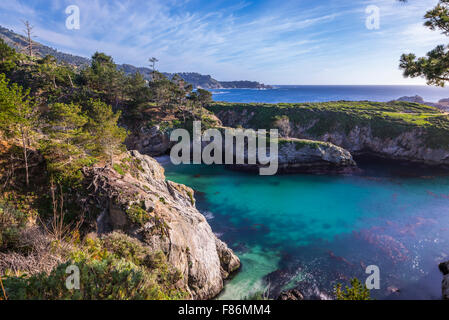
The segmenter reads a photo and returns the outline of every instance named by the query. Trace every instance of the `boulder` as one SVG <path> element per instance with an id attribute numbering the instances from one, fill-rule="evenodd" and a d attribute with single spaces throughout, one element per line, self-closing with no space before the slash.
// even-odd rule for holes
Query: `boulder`
<path id="1" fill-rule="evenodd" d="M 304 300 L 304 296 L 302 294 L 299 290 L 294 289 L 292 290 L 286 291 L 281 293 L 277 300 L 285 300 L 283 301 L 292 300 Z"/>

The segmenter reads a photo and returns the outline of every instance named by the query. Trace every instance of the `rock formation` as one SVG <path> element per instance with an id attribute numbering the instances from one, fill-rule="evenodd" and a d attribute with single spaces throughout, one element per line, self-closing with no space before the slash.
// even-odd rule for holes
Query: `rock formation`
<path id="1" fill-rule="evenodd" d="M 286 291 L 281 293 L 277 300 L 283 300 L 285 301 L 290 300 L 294 301 L 293 300 L 297 301 L 300 300 L 304 300 L 304 298 L 301 292 L 297 290 L 293 290 Z"/>
<path id="2" fill-rule="evenodd" d="M 109 166 L 85 170 L 86 185 L 89 195 L 84 202 L 90 212 L 101 210 L 97 215 L 97 229 L 99 233 L 106 233 L 119 230 L 141 241 L 152 250 L 164 252 L 169 262 L 182 273 L 184 283 L 190 292 L 192 299 L 210 299 L 219 294 L 223 287 L 223 280 L 239 268 L 240 262 L 237 256 L 221 241 L 215 236 L 205 218 L 195 207 L 194 192 L 188 187 L 165 180 L 164 169 L 153 159 L 136 151 L 130 151 L 120 164 L 127 163 L 128 171 L 119 173 Z"/>
<path id="3" fill-rule="evenodd" d="M 439 266 L 440 271 L 443 273 L 444 279 L 443 277 L 442 287 L 442 291 L 443 299 L 445 300 L 449 300 L 449 260 L 448 262 L 442 263 Z"/>
<path id="4" fill-rule="evenodd" d="M 356 164 L 349 151 L 329 143 L 308 140 L 294 139 L 280 139 L 279 154 L 279 165 L 281 171 L 289 172 L 296 171 L 319 172 L 323 171 L 327 172 L 332 171 L 340 171 L 350 168 L 354 168 Z"/>
<path id="5" fill-rule="evenodd" d="M 391 160 L 395 160 L 420 163 L 428 165 L 449 165 L 449 120 L 447 115 L 434 108 L 416 104 L 401 103 L 345 102 L 334 102 L 326 105 L 318 104 L 300 105 L 286 104 L 278 105 L 256 104 L 227 104 L 223 103 L 210 106 L 209 110 L 215 113 L 225 126 L 258 129 L 279 129 L 280 137 L 316 140 L 331 143 L 347 150 L 354 156 L 375 156 Z"/>
<path id="6" fill-rule="evenodd" d="M 142 127 L 136 132 L 134 132 L 127 138 L 126 143 L 128 150 L 137 150 L 141 153 L 151 156 L 160 156 L 166 154 L 174 144 L 170 140 L 168 133 L 161 131 L 159 126 L 155 126 L 150 128 Z"/>

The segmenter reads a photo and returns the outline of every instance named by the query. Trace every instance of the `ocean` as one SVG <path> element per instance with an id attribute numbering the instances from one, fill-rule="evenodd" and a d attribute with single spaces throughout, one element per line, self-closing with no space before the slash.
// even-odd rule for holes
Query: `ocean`
<path id="1" fill-rule="evenodd" d="M 375 265 L 380 269 L 381 288 L 370 292 L 374 299 L 440 299 L 442 276 L 438 269 L 438 263 L 449 260 L 449 172 L 375 161 L 360 162 L 361 173 L 352 175 L 315 175 L 299 174 L 264 177 L 248 173 L 230 171 L 220 166 L 190 165 L 174 166 L 167 157 L 158 159 L 165 168 L 167 179 L 188 185 L 194 189 L 198 209 L 205 215 L 217 236 L 226 242 L 241 258 L 242 266 L 240 272 L 227 282 L 219 299 L 242 299 L 264 291 L 274 298 L 282 290 L 297 288 L 309 299 L 332 297 L 334 288 L 338 283 L 347 284 L 354 277 L 366 281 L 366 266 Z M 381 87 L 377 86 L 298 86 L 264 90 L 214 90 L 214 100 L 234 102 L 317 102 L 335 100 L 364 100 L 387 101 L 406 95 L 420 95 L 433 102 L 449 96 L 448 89 L 412 86 Z"/>
<path id="2" fill-rule="evenodd" d="M 449 88 L 444 88 L 425 86 L 274 86 L 274 89 L 263 90 L 251 89 L 219 89 L 211 90 L 215 101 L 235 102 L 246 103 L 256 102 L 261 103 L 278 103 L 323 102 L 343 100 L 352 101 L 370 100 L 371 101 L 385 102 L 397 99 L 404 96 L 412 96 L 419 95 L 429 102 L 437 102 L 441 99 L 449 98 Z"/>

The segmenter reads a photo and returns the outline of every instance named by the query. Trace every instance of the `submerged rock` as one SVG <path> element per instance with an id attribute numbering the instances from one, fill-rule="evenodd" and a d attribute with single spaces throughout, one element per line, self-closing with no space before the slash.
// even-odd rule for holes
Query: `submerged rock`
<path id="1" fill-rule="evenodd" d="M 231 249 L 214 235 L 206 219 L 195 207 L 194 191 L 186 186 L 165 180 L 164 169 L 153 159 L 136 151 L 130 151 L 125 160 L 129 169 L 126 173 L 119 173 L 109 166 L 100 168 L 86 169 L 84 173 L 87 183 L 86 188 L 90 194 L 87 204 L 93 200 L 101 211 L 97 220 L 97 229 L 99 233 L 106 233 L 119 230 L 139 240 L 154 251 L 161 251 L 167 256 L 168 262 L 178 269 L 183 275 L 183 285 L 187 288 L 193 299 L 209 299 L 218 295 L 223 288 L 223 280 L 240 267 L 240 262 Z M 91 205 L 90 211 L 96 211 Z"/>
<path id="2" fill-rule="evenodd" d="M 294 289 L 292 290 L 286 291 L 281 293 L 277 300 L 304 300 L 304 296 L 302 294 L 299 290 Z"/>

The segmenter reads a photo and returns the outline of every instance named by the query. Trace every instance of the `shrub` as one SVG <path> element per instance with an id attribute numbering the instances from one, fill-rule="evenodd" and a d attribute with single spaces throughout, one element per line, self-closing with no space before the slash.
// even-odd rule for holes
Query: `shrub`
<path id="1" fill-rule="evenodd" d="M 181 279 L 180 273 L 168 264 L 164 254 L 160 253 L 153 254 L 136 240 L 130 238 L 124 234 L 114 233 L 102 239 L 87 239 L 83 246 L 72 252 L 71 258 L 68 262 L 58 265 L 50 274 L 42 273 L 30 276 L 12 277 L 7 277 L 4 283 L 9 299 L 14 300 L 26 300 L 30 299 L 37 300 L 169 300 L 186 298 L 188 294 L 174 285 Z M 73 265 L 77 266 L 80 271 L 80 289 L 69 290 L 66 286 L 66 282 L 69 275 L 66 271 L 68 267 Z"/>
<path id="2" fill-rule="evenodd" d="M 25 228 L 28 216 L 26 214 L 13 208 L 6 203 L 0 202 L 0 250 L 3 250 L 13 248 L 17 242 L 19 238 L 21 230 Z"/>
<path id="3" fill-rule="evenodd" d="M 370 295 L 370 291 L 357 279 L 355 278 L 351 280 L 351 287 L 346 286 L 346 287 L 343 291 L 341 283 L 340 285 L 339 283 L 335 288 L 335 293 L 337 300 L 371 300 Z"/>
<path id="4" fill-rule="evenodd" d="M 118 164 L 114 164 L 113 167 L 116 172 L 123 176 L 126 174 L 125 170 Z"/>
<path id="5" fill-rule="evenodd" d="M 126 212 L 129 218 L 132 222 L 142 226 L 149 222 L 151 218 L 150 214 L 147 211 L 137 204 L 133 204 L 131 207 L 126 210 Z"/>

